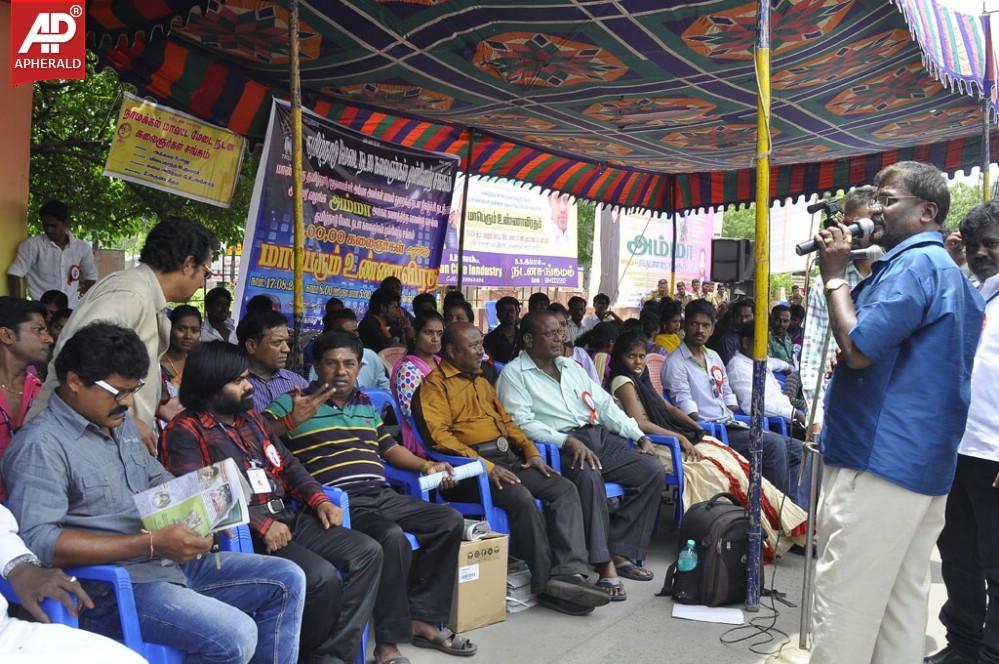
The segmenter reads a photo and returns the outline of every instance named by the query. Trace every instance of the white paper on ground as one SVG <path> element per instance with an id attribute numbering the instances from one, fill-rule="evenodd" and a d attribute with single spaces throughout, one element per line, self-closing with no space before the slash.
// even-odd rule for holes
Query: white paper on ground
<path id="1" fill-rule="evenodd" d="M 710 607 L 702 605 L 688 605 L 673 603 L 672 617 L 676 618 L 706 622 L 737 625 L 744 624 L 744 615 L 742 610 L 737 608 L 717 607 Z"/>

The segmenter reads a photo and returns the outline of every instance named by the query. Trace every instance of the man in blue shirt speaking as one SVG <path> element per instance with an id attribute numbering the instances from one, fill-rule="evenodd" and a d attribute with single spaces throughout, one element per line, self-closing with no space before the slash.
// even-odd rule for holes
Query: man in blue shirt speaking
<path id="1" fill-rule="evenodd" d="M 945 501 L 955 473 L 958 446 L 965 427 L 970 397 L 970 374 L 982 326 L 983 301 L 944 249 L 939 231 L 948 213 L 950 198 L 946 180 L 932 165 L 901 161 L 880 171 L 874 181 L 878 193 L 870 209 L 875 226 L 872 240 L 888 252 L 872 265 L 872 273 L 850 293 L 844 277 L 850 260 L 850 234 L 842 224 L 816 234 L 831 328 L 841 351 L 826 397 L 826 415 L 820 445 L 826 466 L 818 515 L 819 557 L 816 574 L 812 664 L 837 662 L 890 664 L 922 661 L 926 625 L 931 550 L 944 524 Z"/>

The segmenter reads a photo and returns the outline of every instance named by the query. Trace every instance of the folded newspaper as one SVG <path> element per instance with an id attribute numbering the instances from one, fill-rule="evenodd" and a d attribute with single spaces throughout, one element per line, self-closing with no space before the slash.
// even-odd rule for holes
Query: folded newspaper
<path id="1" fill-rule="evenodd" d="M 176 523 L 184 523 L 200 534 L 205 535 L 249 522 L 249 513 L 246 497 L 250 489 L 233 459 L 227 459 L 182 476 L 133 496 L 144 527 L 151 532 Z"/>
<path id="2" fill-rule="evenodd" d="M 480 521 L 468 519 L 464 519 L 463 541 L 478 541 L 493 531 L 487 521 Z"/>

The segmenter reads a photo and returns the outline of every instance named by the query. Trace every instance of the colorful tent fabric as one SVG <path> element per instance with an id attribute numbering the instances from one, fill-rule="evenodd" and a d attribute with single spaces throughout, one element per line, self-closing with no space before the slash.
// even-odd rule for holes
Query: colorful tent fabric
<path id="1" fill-rule="evenodd" d="M 372 136 L 461 155 L 472 173 L 509 178 L 614 205 L 669 211 L 752 201 L 754 192 L 756 86 L 752 64 L 756 2 L 723 0 L 664 3 L 656 0 L 576 1 L 566 0 L 301 0 L 302 79 L 304 103 L 318 112 Z M 901 13 L 893 6 L 876 0 L 773 0 L 773 197 L 785 198 L 867 183 L 881 166 L 908 157 L 930 160 L 949 172 L 975 166 L 980 152 L 979 117 L 973 99 L 952 94 L 928 75 Z M 147 3 L 95 0 L 88 4 L 88 31 L 101 60 L 143 93 L 255 139 L 262 137 L 271 94 L 285 95 L 288 75 L 287 1 L 241 0 L 159 0 Z"/>

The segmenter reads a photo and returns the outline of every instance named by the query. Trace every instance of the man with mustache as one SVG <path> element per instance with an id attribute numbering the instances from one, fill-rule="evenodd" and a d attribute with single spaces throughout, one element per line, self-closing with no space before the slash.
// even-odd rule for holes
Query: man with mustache
<path id="1" fill-rule="evenodd" d="M 959 448 L 955 478 L 946 502 L 946 523 L 937 543 L 942 562 L 942 576 L 949 596 L 940 613 L 940 619 L 947 630 L 947 648 L 925 660 L 927 664 L 973 664 L 977 662 L 999 662 L 999 489 L 999 393 L 995 390 L 999 381 L 999 202 L 991 201 L 972 208 L 961 223 L 960 228 L 968 263 L 980 285 L 980 292 L 986 301 L 986 322 L 976 354 L 971 377 L 971 398 L 966 428 Z"/>
<path id="2" fill-rule="evenodd" d="M 308 471 L 323 485 L 340 488 L 350 496 L 351 528 L 372 538 L 383 554 L 381 582 L 368 590 L 374 605 L 375 661 L 379 664 L 405 664 L 409 660 L 401 655 L 397 644 L 407 643 L 460 656 L 473 656 L 477 649 L 469 640 L 437 625 L 448 622 L 457 570 L 458 554 L 464 522 L 460 514 L 451 508 L 396 493 L 386 482 L 384 465 L 427 474 L 452 471 L 449 464 L 422 460 L 390 437 L 369 398 L 355 386 L 364 347 L 357 336 L 341 331 L 326 333 L 315 341 L 312 358 L 320 382 L 311 384 L 308 393 L 324 393 L 323 404 L 307 420 L 297 420 L 291 394 L 280 397 L 264 410 L 269 419 L 288 421 L 287 444 Z M 404 533 L 413 533 L 421 546 L 413 552 Z M 449 479 L 441 487 L 454 486 Z"/>
<path id="3" fill-rule="evenodd" d="M 129 410 L 148 370 L 149 356 L 136 332 L 111 323 L 97 322 L 77 330 L 64 344 L 53 366 L 58 385 L 44 409 L 16 434 L 1 464 L 13 514 L 17 517 L 24 542 L 43 565 L 59 567 L 114 564 L 126 569 L 131 580 L 142 639 L 183 650 L 188 661 L 225 663 L 249 661 L 251 657 L 288 664 L 298 661 L 299 633 L 305 590 L 305 575 L 293 563 L 240 553 L 224 553 L 207 557 L 213 542 L 181 522 L 152 532 L 145 531 L 132 496 L 173 479 L 160 463 L 146 452 Z M 95 607 L 81 613 L 81 627 L 109 636 L 121 630 L 114 593 L 107 584 L 83 584 Z"/>
<path id="4" fill-rule="evenodd" d="M 850 292 L 845 278 L 852 247 L 850 230 L 843 224 L 822 230 L 815 236 L 832 331 L 841 353 L 826 395 L 826 412 L 820 444 L 825 465 L 818 514 L 819 558 L 816 569 L 812 664 L 918 662 L 923 655 L 932 547 L 943 527 L 946 496 L 953 482 L 959 447 L 968 415 L 971 370 L 982 327 L 983 301 L 946 252 L 939 232 L 951 204 L 946 178 L 932 165 L 908 161 L 895 163 L 878 173 L 873 183 L 878 189 L 871 208 L 875 229 L 871 240 L 888 252 L 872 266 L 872 274 Z"/>
<path id="5" fill-rule="evenodd" d="M 250 524 L 255 550 L 293 561 L 306 573 L 307 589 L 301 637 L 302 661 L 352 663 L 361 642 L 361 633 L 371 614 L 382 561 L 381 549 L 374 541 L 357 531 L 341 528 L 342 510 L 331 504 L 320 486 L 274 434 L 267 423 L 253 407 L 254 389 L 250 383 L 247 358 L 238 348 L 222 341 L 200 343 L 188 356 L 179 396 L 186 409 L 172 420 L 163 433 L 163 464 L 175 474 L 183 474 L 231 457 L 244 472 L 253 493 L 250 502 Z M 303 505 L 297 510 L 285 502 L 291 497 Z M 337 569 L 345 574 L 342 588 Z"/>

